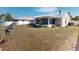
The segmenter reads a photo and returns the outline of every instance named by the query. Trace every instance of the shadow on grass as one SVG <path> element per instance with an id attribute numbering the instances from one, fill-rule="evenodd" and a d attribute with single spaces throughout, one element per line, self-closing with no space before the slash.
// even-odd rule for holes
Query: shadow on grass
<path id="1" fill-rule="evenodd" d="M 39 25 L 33 24 L 28 24 L 28 27 L 37 28 L 41 28 L 43 26 Z"/>
<path id="2" fill-rule="evenodd" d="M 75 51 L 79 51 L 79 29 L 78 32 L 78 36 L 76 45 L 75 50 Z"/>

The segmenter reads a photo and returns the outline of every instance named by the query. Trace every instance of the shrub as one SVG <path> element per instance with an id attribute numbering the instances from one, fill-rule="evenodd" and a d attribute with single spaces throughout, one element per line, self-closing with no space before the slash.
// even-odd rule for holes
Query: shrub
<path id="1" fill-rule="evenodd" d="M 72 22 L 71 22 L 67 25 L 71 26 L 76 25 Z"/>

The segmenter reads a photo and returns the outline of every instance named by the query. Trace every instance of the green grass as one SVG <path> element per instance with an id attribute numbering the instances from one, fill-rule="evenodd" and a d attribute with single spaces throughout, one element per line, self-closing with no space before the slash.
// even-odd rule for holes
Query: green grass
<path id="1" fill-rule="evenodd" d="M 17 26 L 17 27 L 13 29 L 13 31 L 9 34 L 11 35 L 7 37 L 7 40 L 9 41 L 7 41 L 2 44 L 1 43 L 2 50 L 5 50 L 12 51 L 10 50 L 15 51 L 67 51 L 74 50 L 76 44 L 78 33 L 78 27 L 75 27 L 71 26 L 73 27 L 69 27 L 61 28 L 62 27 L 56 28 L 50 28 L 52 29 L 48 28 L 35 28 L 24 26 Z"/>

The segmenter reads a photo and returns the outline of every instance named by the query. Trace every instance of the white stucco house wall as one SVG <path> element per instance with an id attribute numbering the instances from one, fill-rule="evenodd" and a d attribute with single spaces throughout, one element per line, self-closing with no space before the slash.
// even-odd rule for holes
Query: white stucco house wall
<path id="1" fill-rule="evenodd" d="M 67 26 L 70 20 L 70 16 L 68 12 L 62 14 L 60 11 L 58 15 L 55 15 L 51 14 L 53 15 L 48 15 L 36 16 L 35 19 L 36 24 L 42 25 L 50 27 L 53 25 L 63 27 Z"/>
<path id="2" fill-rule="evenodd" d="M 64 27 L 68 25 L 70 21 L 70 17 L 68 13 L 68 12 L 64 14 L 63 14 L 61 18 L 62 22 L 60 23 L 62 23 L 61 26 Z"/>
<path id="3" fill-rule="evenodd" d="M 30 17 L 20 17 L 16 19 L 18 20 L 17 21 L 16 25 L 26 25 L 30 24 L 34 22 L 34 19 Z"/>
<path id="4" fill-rule="evenodd" d="M 28 21 L 17 21 L 16 25 L 26 25 L 31 23 Z"/>

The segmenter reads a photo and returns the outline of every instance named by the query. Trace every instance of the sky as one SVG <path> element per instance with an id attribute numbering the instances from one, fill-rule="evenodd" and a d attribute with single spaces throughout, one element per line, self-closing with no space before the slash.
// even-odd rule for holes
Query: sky
<path id="1" fill-rule="evenodd" d="M 61 10 L 61 13 L 67 12 L 71 12 L 69 13 L 73 16 L 79 16 L 79 7 L 0 7 L 0 14 L 6 13 L 10 13 L 11 14 L 13 18 L 26 17 L 27 16 L 32 17 L 41 15 L 52 14 L 58 14 L 58 11 Z"/>

